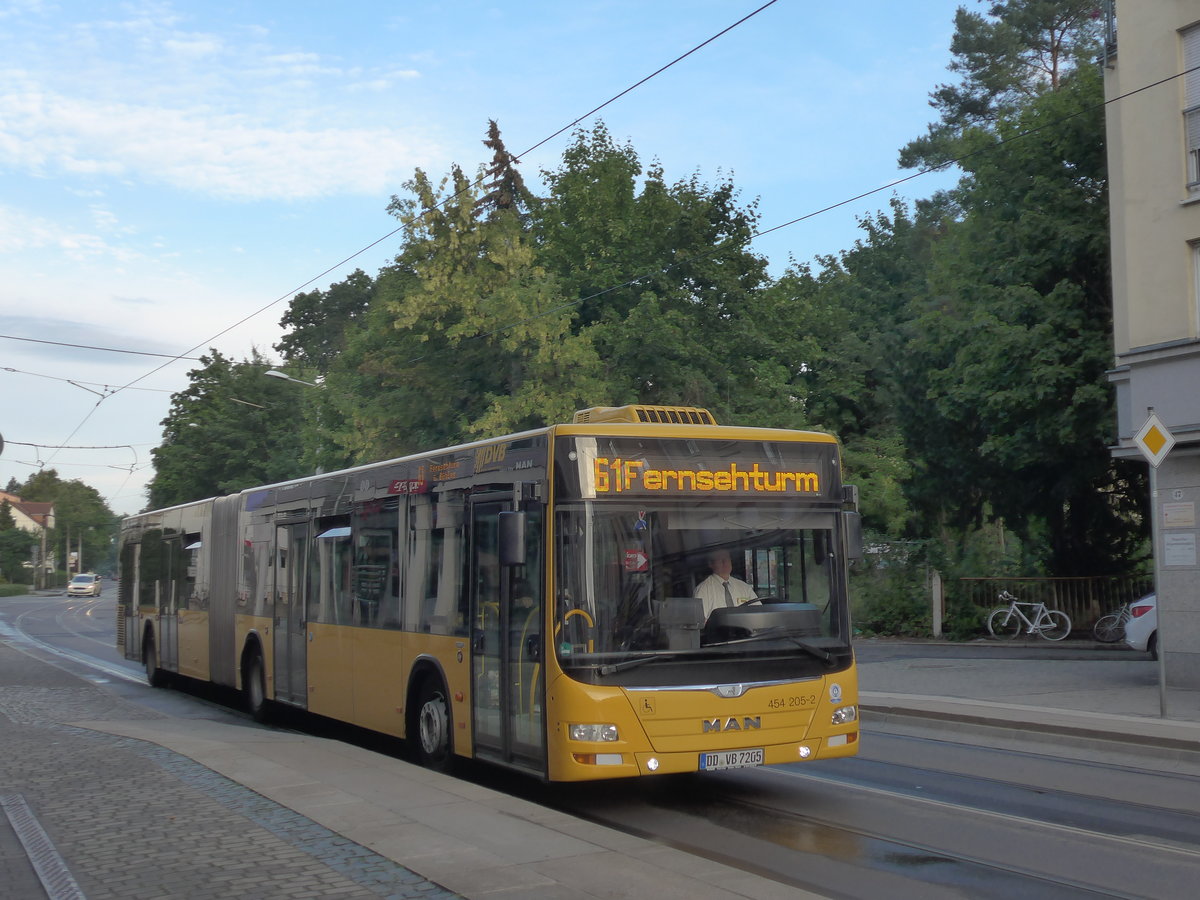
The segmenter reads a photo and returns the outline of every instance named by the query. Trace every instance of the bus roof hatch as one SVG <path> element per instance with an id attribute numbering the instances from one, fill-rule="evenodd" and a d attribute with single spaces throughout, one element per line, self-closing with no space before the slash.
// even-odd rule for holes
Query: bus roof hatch
<path id="1" fill-rule="evenodd" d="M 574 416 L 574 424 L 629 422 L 636 423 L 678 424 L 717 425 L 708 409 L 689 407 L 638 405 L 628 405 L 619 407 L 595 407 L 577 411 Z"/>

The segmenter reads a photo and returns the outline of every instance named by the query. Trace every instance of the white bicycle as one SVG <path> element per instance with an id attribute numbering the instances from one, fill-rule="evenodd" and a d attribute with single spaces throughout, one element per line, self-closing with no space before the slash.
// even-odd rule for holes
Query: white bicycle
<path id="1" fill-rule="evenodd" d="M 988 630 L 992 637 L 1014 639 L 1023 633 L 1034 634 L 1051 641 L 1059 641 L 1067 637 L 1072 629 L 1069 617 L 1061 611 L 1048 609 L 1044 603 L 1021 601 L 1007 591 L 1002 591 L 998 598 L 1009 605 L 991 611 L 986 622 Z"/>

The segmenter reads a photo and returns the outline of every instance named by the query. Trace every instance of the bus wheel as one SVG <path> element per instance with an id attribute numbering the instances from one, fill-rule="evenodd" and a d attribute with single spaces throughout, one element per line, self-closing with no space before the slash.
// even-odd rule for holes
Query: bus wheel
<path id="1" fill-rule="evenodd" d="M 155 643 L 151 634 L 148 631 L 143 641 L 143 661 L 148 684 L 152 687 L 162 687 L 166 682 L 165 673 L 157 666 L 157 657 Z"/>
<path id="2" fill-rule="evenodd" d="M 417 760 L 422 766 L 436 771 L 447 772 L 450 768 L 452 759 L 449 708 L 446 691 L 437 677 L 428 677 L 423 682 L 419 693 L 417 719 L 417 739 L 415 746 Z"/>
<path id="3" fill-rule="evenodd" d="M 256 651 L 251 654 L 245 665 L 243 676 L 243 685 L 246 708 L 255 722 L 264 723 L 268 720 L 267 703 L 265 692 L 265 667 L 260 653 Z"/>

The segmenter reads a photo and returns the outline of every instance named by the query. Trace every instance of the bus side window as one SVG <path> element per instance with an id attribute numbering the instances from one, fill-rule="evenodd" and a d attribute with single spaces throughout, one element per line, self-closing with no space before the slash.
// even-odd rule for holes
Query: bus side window
<path id="1" fill-rule="evenodd" d="M 444 535 L 442 530 L 435 527 L 435 509 L 432 495 L 410 496 L 409 527 L 409 564 L 404 592 L 406 605 L 404 622 L 408 629 L 429 633 L 432 629 L 431 621 L 436 606 L 442 572 L 441 559 L 443 551 Z"/>
<path id="2" fill-rule="evenodd" d="M 352 587 L 353 549 L 349 534 L 343 534 L 336 528 L 327 528 L 317 536 L 316 552 L 310 556 L 310 563 L 314 569 L 313 588 L 309 597 L 309 621 L 340 625 L 349 623 L 353 596 Z"/>
<path id="3" fill-rule="evenodd" d="M 398 628 L 400 619 L 399 600 L 399 569 L 398 548 L 399 513 L 397 500 L 389 500 L 365 502 L 351 514 L 355 555 L 354 574 L 355 607 L 351 619 L 351 624 L 370 627 Z"/>
<path id="4" fill-rule="evenodd" d="M 435 497 L 427 494 L 410 496 L 409 523 L 409 565 L 406 573 L 404 622 L 406 627 L 420 632 L 440 634 L 462 633 L 467 624 L 462 606 L 465 593 L 462 588 L 462 562 L 464 558 L 464 531 L 462 521 L 462 500 L 455 491 Z"/>

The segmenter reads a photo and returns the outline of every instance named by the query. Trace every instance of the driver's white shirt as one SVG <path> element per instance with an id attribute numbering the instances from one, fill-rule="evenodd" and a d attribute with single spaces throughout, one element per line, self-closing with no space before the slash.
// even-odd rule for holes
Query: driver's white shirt
<path id="1" fill-rule="evenodd" d="M 706 620 L 715 608 L 727 606 L 722 578 L 714 573 L 699 584 L 696 590 L 696 596 L 702 600 L 704 615 Z M 730 593 L 734 599 L 735 604 L 739 605 L 758 597 L 750 585 L 743 581 L 734 577 L 729 577 L 728 582 Z"/>

